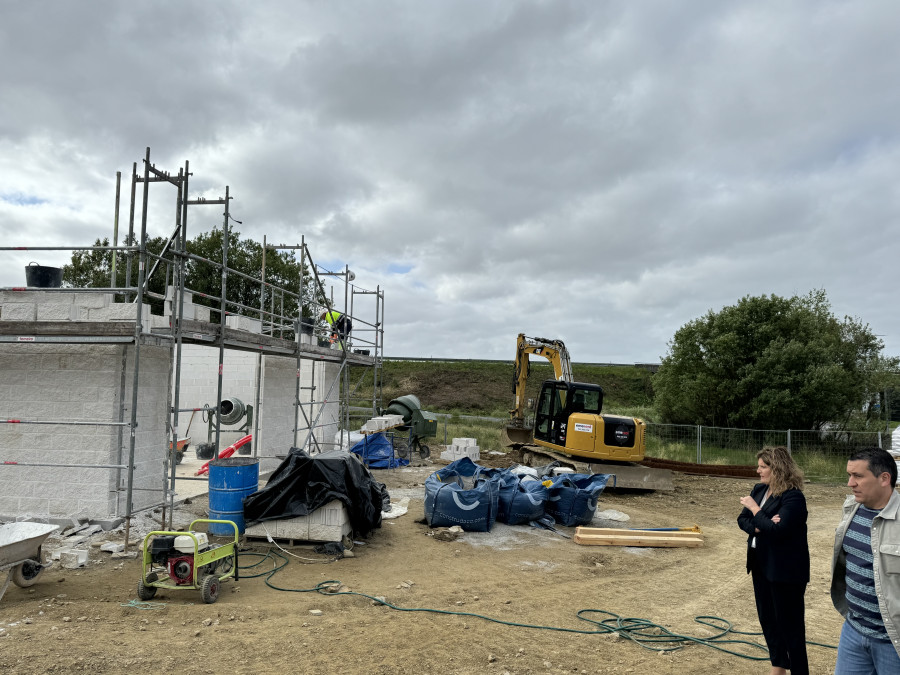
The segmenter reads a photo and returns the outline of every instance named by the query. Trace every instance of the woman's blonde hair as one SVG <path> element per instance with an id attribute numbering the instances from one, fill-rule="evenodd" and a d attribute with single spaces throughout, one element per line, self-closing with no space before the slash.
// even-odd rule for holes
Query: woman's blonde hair
<path id="1" fill-rule="evenodd" d="M 802 490 L 804 477 L 802 471 L 796 463 L 787 448 L 783 446 L 766 446 L 757 453 L 757 459 L 761 461 L 772 470 L 769 489 L 773 496 L 779 495 L 791 488 Z"/>

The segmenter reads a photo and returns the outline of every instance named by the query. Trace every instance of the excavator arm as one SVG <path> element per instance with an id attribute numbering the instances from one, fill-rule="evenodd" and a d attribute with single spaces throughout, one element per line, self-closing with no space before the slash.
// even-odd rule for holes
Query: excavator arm
<path id="1" fill-rule="evenodd" d="M 527 337 L 523 334 L 518 334 L 517 345 L 514 366 L 513 391 L 515 398 L 515 407 L 510 412 L 512 426 L 524 426 L 525 414 L 525 392 L 530 369 L 530 355 L 543 356 L 552 364 L 555 380 L 573 382 L 571 362 L 567 348 L 561 340 L 553 340 L 536 337 Z"/>

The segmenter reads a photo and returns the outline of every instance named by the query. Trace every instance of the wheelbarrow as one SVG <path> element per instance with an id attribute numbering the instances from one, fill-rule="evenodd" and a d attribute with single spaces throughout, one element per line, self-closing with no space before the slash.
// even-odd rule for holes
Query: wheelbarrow
<path id="1" fill-rule="evenodd" d="M 186 437 L 177 440 L 175 460 L 176 465 L 182 462 L 184 455 L 191 443 L 191 437 Z M 172 448 L 172 442 L 170 441 L 168 445 L 170 453 Z"/>
<path id="2" fill-rule="evenodd" d="M 46 567 L 42 564 L 41 547 L 45 539 L 60 526 L 56 525 L 31 522 L 16 522 L 0 526 L 0 573 L 8 571 L 7 579 L 0 590 L 0 600 L 11 582 L 22 588 L 32 586 Z"/>

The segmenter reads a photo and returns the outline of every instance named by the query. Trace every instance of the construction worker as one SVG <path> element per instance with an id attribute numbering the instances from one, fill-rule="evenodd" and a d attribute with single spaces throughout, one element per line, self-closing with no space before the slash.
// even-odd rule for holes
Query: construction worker
<path id="1" fill-rule="evenodd" d="M 352 328 L 352 322 L 348 316 L 335 310 L 327 311 L 322 312 L 319 318 L 330 326 L 332 330 L 332 334 L 329 341 L 333 344 L 339 340 L 346 343 Z"/>

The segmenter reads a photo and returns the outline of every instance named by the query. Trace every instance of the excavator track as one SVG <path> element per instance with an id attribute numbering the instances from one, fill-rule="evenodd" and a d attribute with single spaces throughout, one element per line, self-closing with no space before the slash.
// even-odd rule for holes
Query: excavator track
<path id="1" fill-rule="evenodd" d="M 615 485 L 609 485 L 606 489 L 625 489 L 671 491 L 675 490 L 671 469 L 645 466 L 633 463 L 589 462 L 536 445 L 525 444 L 518 447 L 522 453 L 523 461 L 527 466 L 536 466 L 556 461 L 562 466 L 573 468 L 576 472 L 590 474 L 603 473 L 616 475 Z"/>

